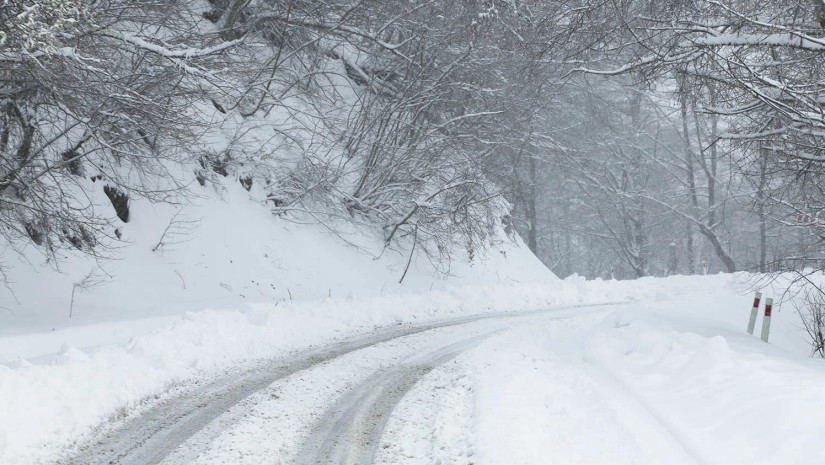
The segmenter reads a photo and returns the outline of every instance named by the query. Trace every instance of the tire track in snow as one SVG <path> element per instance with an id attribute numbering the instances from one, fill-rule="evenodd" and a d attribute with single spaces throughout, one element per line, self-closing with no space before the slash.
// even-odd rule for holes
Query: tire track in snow
<path id="1" fill-rule="evenodd" d="M 122 426 L 100 438 L 75 456 L 59 463 L 63 465 L 143 465 L 158 464 L 178 447 L 225 412 L 243 400 L 273 383 L 294 373 L 328 361 L 345 354 L 400 337 L 430 330 L 437 326 L 432 325 L 424 327 L 397 329 L 380 336 L 373 336 L 337 344 L 310 352 L 286 361 L 281 359 L 258 364 L 253 367 L 218 379 L 158 403 L 137 417 L 126 421 Z"/>
<path id="2" fill-rule="evenodd" d="M 624 418 L 626 426 L 640 438 L 644 438 L 647 444 L 655 443 L 656 447 L 661 450 L 669 450 L 673 453 L 679 455 L 684 462 L 699 465 L 711 465 L 715 462 L 706 457 L 702 450 L 698 447 L 661 415 L 658 410 L 624 382 L 613 369 L 589 357 L 585 357 L 585 362 L 580 369 L 582 373 L 598 383 L 603 398 L 612 404 L 614 410 Z M 631 424 L 630 419 L 636 420 Z"/>
<path id="3" fill-rule="evenodd" d="M 411 362 L 392 369 L 383 371 L 364 381 L 336 403 L 322 418 L 298 455 L 298 465 L 367 465 L 373 463 L 382 435 L 390 416 L 399 402 L 415 384 L 432 370 L 454 358 L 498 330 L 496 330 L 449 345 Z"/>
<path id="4" fill-rule="evenodd" d="M 461 360 L 475 375 L 475 392 L 479 422 L 475 427 L 475 448 L 477 463 L 544 463 L 549 456 L 557 463 L 604 463 L 627 464 L 707 465 L 711 463 L 691 444 L 689 435 L 680 434 L 667 424 L 654 406 L 646 403 L 639 393 L 615 378 L 609 367 L 595 361 L 587 348 L 592 341 L 605 336 L 606 325 L 594 328 L 569 328 L 550 320 L 545 324 L 506 332 L 461 356 Z"/>

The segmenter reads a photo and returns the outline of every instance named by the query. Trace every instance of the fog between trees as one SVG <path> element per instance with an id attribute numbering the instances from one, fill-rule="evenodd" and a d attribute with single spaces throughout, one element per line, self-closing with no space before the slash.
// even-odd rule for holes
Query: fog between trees
<path id="1" fill-rule="evenodd" d="M 825 4 L 821 0 L 758 2 L 741 0 L 607 1 L 295 1 L 289 0 L 135 1 L 11 0 L 0 4 L 0 239 L 5 254 L 33 246 L 49 257 L 63 248 L 101 256 L 113 255 L 131 198 L 178 202 L 201 189 L 219 189 L 224 176 L 261 192 L 274 214 L 333 225 L 345 220 L 381 232 L 387 248 L 425 255 L 444 268 L 457 249 L 480 255 L 499 227 L 520 233 L 529 247 L 557 274 L 615 278 L 744 270 L 768 271 L 822 265 L 817 217 L 825 207 L 822 178 L 825 159 Z"/>

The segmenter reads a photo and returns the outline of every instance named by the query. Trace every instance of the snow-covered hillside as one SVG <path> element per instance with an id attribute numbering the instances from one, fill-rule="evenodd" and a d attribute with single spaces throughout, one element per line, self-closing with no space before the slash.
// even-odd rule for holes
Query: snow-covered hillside
<path id="1" fill-rule="evenodd" d="M 7 256 L 9 286 L 0 286 L 0 335 L 60 331 L 75 326 L 171 316 L 206 308 L 239 308 L 246 304 L 377 295 L 391 295 L 415 289 L 437 289 L 462 283 L 485 284 L 553 280 L 552 275 L 515 236 L 507 237 L 501 230 L 488 249 L 471 260 L 457 251 L 449 263 L 434 263 L 417 253 L 404 276 L 409 260 L 409 251 L 383 250 L 382 240 L 375 230 L 339 223 L 326 226 L 310 218 L 274 216 L 263 200 L 266 194 L 254 188 L 248 192 L 232 179 L 220 185 L 220 192 L 208 187 L 194 191 L 201 195 L 182 205 L 153 204 L 141 199 L 132 202 L 129 222 L 120 226 L 120 233 L 128 244 L 114 252 L 114 258 L 98 261 L 66 253 L 54 270 L 35 246 L 28 246 L 25 257 Z"/>

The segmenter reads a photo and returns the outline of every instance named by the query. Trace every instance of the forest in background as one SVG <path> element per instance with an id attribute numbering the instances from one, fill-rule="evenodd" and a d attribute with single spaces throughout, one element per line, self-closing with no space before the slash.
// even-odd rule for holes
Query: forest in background
<path id="1" fill-rule="evenodd" d="M 159 202 L 179 202 L 228 178 L 266 193 L 261 199 L 277 215 L 333 225 L 342 221 L 381 231 L 386 247 L 425 254 L 436 264 L 448 263 L 455 250 L 481 254 L 499 226 L 519 232 L 533 252 L 558 275 L 624 278 L 746 270 L 767 272 L 825 266 L 818 222 L 825 218 L 825 77 L 825 2 L 813 0 L 761 4 L 744 0 L 406 1 L 311 0 L 8 0 L 0 4 L 0 241 L 4 256 L 35 247 L 53 262 L 61 249 L 105 258 L 116 254 L 130 199 L 140 197 Z"/>

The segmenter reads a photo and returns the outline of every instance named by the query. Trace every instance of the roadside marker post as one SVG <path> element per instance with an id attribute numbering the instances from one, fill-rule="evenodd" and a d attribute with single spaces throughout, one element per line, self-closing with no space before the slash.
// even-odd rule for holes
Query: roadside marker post
<path id="1" fill-rule="evenodd" d="M 762 325 L 761 340 L 767 343 L 769 338 L 772 308 L 773 302 L 773 298 L 767 298 L 765 302 L 765 312 Z"/>
<path id="2" fill-rule="evenodd" d="M 758 310 L 761 298 L 761 292 L 757 291 L 754 298 L 752 310 L 750 316 L 749 322 L 747 328 L 747 332 L 752 335 L 754 334 L 755 326 L 758 314 Z"/>

